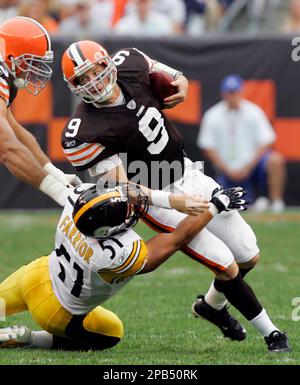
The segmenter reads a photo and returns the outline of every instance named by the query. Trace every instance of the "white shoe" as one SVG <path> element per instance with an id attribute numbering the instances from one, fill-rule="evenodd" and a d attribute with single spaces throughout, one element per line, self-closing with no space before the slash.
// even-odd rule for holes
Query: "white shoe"
<path id="1" fill-rule="evenodd" d="M 271 208 L 272 212 L 278 214 L 276 213 L 281 213 L 285 208 L 285 204 L 283 200 L 274 200 L 271 205 Z"/>
<path id="2" fill-rule="evenodd" d="M 271 201 L 267 198 L 262 196 L 260 198 L 259 196 L 251 207 L 251 210 L 258 213 L 265 211 L 269 208 L 270 202 Z"/>
<path id="3" fill-rule="evenodd" d="M 4 348 L 23 347 L 29 344 L 31 340 L 31 330 L 25 326 L 21 325 L 16 325 L 14 326 L 0 329 L 0 349 Z"/>

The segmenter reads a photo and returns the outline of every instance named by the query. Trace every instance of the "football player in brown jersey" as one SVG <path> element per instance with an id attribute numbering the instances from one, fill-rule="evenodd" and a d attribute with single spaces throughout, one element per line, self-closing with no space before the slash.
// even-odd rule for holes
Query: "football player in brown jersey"
<path id="1" fill-rule="evenodd" d="M 53 56 L 49 35 L 42 25 L 32 19 L 24 17 L 13 17 L 0 25 L 0 160 L 14 176 L 47 194 L 59 204 L 64 205 L 68 190 L 67 185 L 76 179 L 75 175 L 66 175 L 52 164 L 40 147 L 33 135 L 18 123 L 14 117 L 10 108 L 20 88 L 24 88 L 33 95 L 37 95 L 44 88 L 52 73 L 48 64 L 52 62 Z"/>
<path id="2" fill-rule="evenodd" d="M 70 44 L 62 58 L 62 67 L 64 78 L 72 92 L 81 98 L 81 102 L 65 127 L 62 136 L 62 145 L 67 158 L 78 171 L 88 170 L 91 176 L 104 180 L 111 180 L 115 182 L 138 182 L 143 188 L 153 206 L 149 208 L 146 218 L 147 223 L 157 231 L 172 232 L 186 215 L 204 208 L 200 202 L 194 204 L 193 195 L 201 195 L 205 201 L 209 201 L 214 193 L 220 187 L 214 180 L 203 173 L 198 164 L 188 159 L 184 151 L 182 137 L 162 110 L 161 103 L 152 92 L 149 80 L 149 73 L 155 71 L 169 73 L 174 79 L 172 85 L 178 88 L 178 92 L 164 99 L 165 106 L 172 107 L 186 99 L 188 81 L 182 73 L 152 59 L 135 48 L 123 48 L 110 56 L 102 45 L 92 41 L 80 41 Z M 259 250 L 254 232 L 236 210 L 216 217 L 183 248 L 184 252 L 195 260 L 205 265 L 214 272 L 215 278 L 205 296 L 200 295 L 191 308 L 195 316 L 205 318 L 220 328 L 226 337 L 240 341 L 246 338 L 246 331 L 227 311 L 227 300 L 239 310 L 245 317 L 265 338 L 285 340 L 285 335 L 277 330 L 250 287 L 243 278 L 255 265 L 259 259 Z M 186 200 L 177 194 L 188 194 Z"/>

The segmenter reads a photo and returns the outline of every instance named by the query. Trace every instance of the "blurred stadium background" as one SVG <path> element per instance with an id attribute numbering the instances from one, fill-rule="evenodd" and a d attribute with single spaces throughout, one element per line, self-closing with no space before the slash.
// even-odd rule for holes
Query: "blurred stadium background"
<path id="1" fill-rule="evenodd" d="M 45 151 L 57 166 L 67 172 L 73 171 L 61 151 L 60 133 L 77 102 L 72 96 L 62 78 L 60 67 L 60 58 L 65 48 L 74 40 L 93 39 L 105 45 L 110 53 L 122 47 L 137 47 L 152 57 L 184 72 L 190 80 L 190 90 L 187 102 L 167 112 L 182 133 L 188 155 L 195 160 L 203 158 L 195 143 L 203 113 L 220 99 L 219 86 L 221 79 L 229 73 L 236 73 L 245 79 L 244 96 L 262 107 L 277 133 L 275 148 L 286 158 L 288 174 L 285 195 L 288 211 L 276 216 L 269 214 L 254 216 L 247 214 L 247 218 L 253 226 L 261 245 L 263 260 L 248 278 L 276 323 L 289 333 L 295 352 L 287 358 L 267 356 L 263 342 L 254 331 L 250 330 L 250 340 L 237 346 L 217 337 L 220 333 L 203 321 L 191 322 L 190 306 L 196 294 L 206 291 L 212 276 L 204 267 L 195 268 L 195 264 L 180 253 L 148 278 L 140 277 L 107 305 L 123 319 L 126 329 L 126 340 L 115 349 L 102 354 L 84 353 L 79 357 L 75 354 L 28 352 L 1 352 L 1 362 L 43 364 L 57 363 L 156 364 L 246 363 L 279 364 L 300 362 L 300 351 L 296 345 L 298 324 L 292 321 L 292 299 L 300 295 L 297 291 L 299 261 L 297 239 L 299 232 L 300 215 L 297 208 L 300 204 L 300 63 L 292 60 L 292 40 L 300 31 L 300 1 L 293 0 L 153 0 L 152 5 L 171 27 L 167 29 L 148 28 L 146 33 L 132 33 L 117 27 L 122 17 L 134 12 L 134 3 L 149 0 L 0 0 L 0 22 L 16 14 L 35 18 L 51 32 L 55 57 L 53 78 L 47 89 L 36 98 L 21 92 L 12 106 L 16 118 L 35 135 Z M 5 212 L 0 215 L 1 261 L 0 275 L 2 279 L 23 263 L 51 250 L 58 211 L 35 213 Z M 1 194 L 0 209 L 45 209 L 57 207 L 45 196 L 20 182 L 1 166 L 0 171 Z M 154 233 L 140 224 L 137 231 L 147 238 Z M 33 323 L 28 315 L 15 316 L 17 322 Z M 205 162 L 206 173 L 213 175 L 213 169 Z M 141 301 L 141 306 L 136 306 L 136 301 Z M 182 293 L 175 296 L 171 293 Z"/>

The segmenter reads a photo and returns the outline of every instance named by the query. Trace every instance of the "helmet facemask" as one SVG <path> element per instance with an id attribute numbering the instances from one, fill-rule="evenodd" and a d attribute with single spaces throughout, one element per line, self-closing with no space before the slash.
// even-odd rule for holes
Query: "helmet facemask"
<path id="1" fill-rule="evenodd" d="M 50 79 L 52 75 L 52 70 L 47 63 L 52 63 L 53 59 L 53 52 L 48 50 L 44 56 L 40 56 L 29 54 L 24 54 L 14 58 L 13 57 L 10 59 L 12 64 L 12 73 L 16 79 L 15 83 L 18 88 L 25 88 L 30 94 L 34 95 L 38 95 L 46 85 L 46 84 Z"/>
<path id="2" fill-rule="evenodd" d="M 88 60 L 85 61 L 84 65 L 77 68 L 75 68 L 75 74 L 70 79 L 66 79 L 69 87 L 72 92 L 81 98 L 84 102 L 89 103 L 102 103 L 106 101 L 111 97 L 117 78 L 117 71 L 115 65 L 109 56 L 98 58 L 95 61 L 91 62 Z M 79 84 L 78 79 L 81 76 L 86 72 L 96 67 L 97 64 L 101 64 L 105 65 L 104 71 L 102 71 L 90 81 L 82 85 Z M 97 89 L 99 84 L 101 85 L 101 90 Z"/>

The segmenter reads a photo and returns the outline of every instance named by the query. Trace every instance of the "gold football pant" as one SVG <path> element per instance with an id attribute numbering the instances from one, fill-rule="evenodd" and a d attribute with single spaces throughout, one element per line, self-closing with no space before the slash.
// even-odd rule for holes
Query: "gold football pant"
<path id="1" fill-rule="evenodd" d="M 31 313 L 32 317 L 39 325 L 43 329 L 54 335 L 54 347 L 61 348 L 87 349 L 91 348 L 100 349 L 111 347 L 118 343 L 123 336 L 123 325 L 121 321 L 114 313 L 99 306 L 86 315 L 78 316 L 73 315 L 63 308 L 54 293 L 50 277 L 48 264 L 49 256 L 44 256 L 22 267 L 7 278 L 0 285 L 0 301 L 5 307 L 5 314 L 9 315 L 28 310 Z"/>

